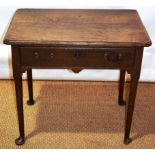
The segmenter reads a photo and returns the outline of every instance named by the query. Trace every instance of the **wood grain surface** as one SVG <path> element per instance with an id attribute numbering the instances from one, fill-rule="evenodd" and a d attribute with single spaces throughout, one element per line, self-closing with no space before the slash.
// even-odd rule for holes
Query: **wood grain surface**
<path id="1" fill-rule="evenodd" d="M 65 45 L 69 45 L 103 46 L 103 47 L 108 46 L 151 46 L 151 41 L 146 31 L 136 10 L 75 10 L 69 10 L 65 9 L 61 10 L 55 9 L 20 9 L 16 11 L 7 33 L 4 40 L 4 44 L 35 44 L 54 45 L 58 46 Z"/>

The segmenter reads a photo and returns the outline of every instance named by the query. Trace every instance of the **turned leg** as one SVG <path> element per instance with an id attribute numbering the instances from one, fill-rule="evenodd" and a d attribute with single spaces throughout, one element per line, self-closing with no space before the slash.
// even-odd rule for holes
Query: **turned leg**
<path id="1" fill-rule="evenodd" d="M 125 129 L 124 142 L 125 144 L 129 144 L 132 141 L 130 137 L 130 133 L 131 127 L 132 119 L 134 108 L 135 101 L 137 89 L 138 81 L 139 78 L 136 76 L 131 75 L 131 80 L 130 89 L 129 96 L 129 100 L 126 106 L 125 115 Z"/>
<path id="2" fill-rule="evenodd" d="M 24 144 L 25 140 L 24 129 L 24 121 L 23 106 L 23 95 L 22 82 L 22 78 L 20 75 L 19 77 L 15 77 L 15 86 L 16 94 L 17 110 L 18 115 L 19 131 L 20 134 L 19 139 L 18 137 L 15 141 L 16 145 L 20 145 Z"/>
<path id="3" fill-rule="evenodd" d="M 33 94 L 33 90 L 32 77 L 32 69 L 28 69 L 27 72 L 27 76 L 28 86 L 28 90 L 29 98 L 27 102 L 28 105 L 33 105 L 34 103 Z"/>
<path id="4" fill-rule="evenodd" d="M 120 70 L 120 76 L 119 85 L 119 89 L 118 102 L 120 106 L 124 106 L 126 104 L 123 98 L 124 90 L 125 76 L 125 70 Z"/>

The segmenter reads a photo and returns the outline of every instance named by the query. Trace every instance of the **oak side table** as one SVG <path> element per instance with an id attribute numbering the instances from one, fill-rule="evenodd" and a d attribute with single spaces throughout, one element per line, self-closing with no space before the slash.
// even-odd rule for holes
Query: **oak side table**
<path id="1" fill-rule="evenodd" d="M 18 114 L 19 130 L 20 136 L 15 141 L 17 145 L 22 145 L 25 141 L 24 125 L 23 104 L 22 79 L 22 73 L 27 72 L 28 81 L 29 97 L 28 104 L 33 106 L 34 102 L 33 98 L 32 75 L 32 69 L 42 69 L 46 68 L 57 69 L 71 69 L 76 73 L 80 72 L 83 69 L 120 69 L 119 93 L 118 100 L 119 105 L 126 105 L 125 116 L 125 126 L 124 143 L 127 144 L 131 142 L 130 133 L 132 119 L 138 81 L 140 76 L 143 48 L 151 45 L 151 41 L 136 10 L 86 10 L 40 9 L 18 9 L 16 12 L 9 27 L 4 40 L 5 44 L 11 45 L 12 49 L 13 72 L 13 76 L 15 80 L 16 97 Z M 130 73 L 131 79 L 129 97 L 127 102 L 124 101 L 123 96 L 125 77 L 126 72 Z"/>

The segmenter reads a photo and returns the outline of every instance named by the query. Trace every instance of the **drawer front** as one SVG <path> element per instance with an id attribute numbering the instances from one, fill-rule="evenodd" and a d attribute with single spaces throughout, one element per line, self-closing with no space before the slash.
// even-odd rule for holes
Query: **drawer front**
<path id="1" fill-rule="evenodd" d="M 22 66 L 41 67 L 62 68 L 80 67 L 87 68 L 121 68 L 119 67 L 127 68 L 131 67 L 133 65 L 135 52 L 134 53 L 134 48 L 101 48 L 97 49 L 91 48 L 63 48 L 43 47 L 21 47 L 21 60 Z"/>

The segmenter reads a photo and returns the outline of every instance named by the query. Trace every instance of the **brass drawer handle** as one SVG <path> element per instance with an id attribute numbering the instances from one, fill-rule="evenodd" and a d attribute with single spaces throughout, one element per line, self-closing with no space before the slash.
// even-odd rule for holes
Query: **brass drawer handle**
<path id="1" fill-rule="evenodd" d="M 51 52 L 50 54 L 50 58 L 53 59 L 54 57 L 54 53 Z"/>
<path id="2" fill-rule="evenodd" d="M 119 53 L 117 57 L 118 62 L 119 61 L 123 60 L 123 57 L 121 53 Z"/>
<path id="3" fill-rule="evenodd" d="M 104 60 L 109 61 L 122 61 L 123 59 L 123 57 L 121 53 L 120 53 L 117 55 L 116 56 L 108 54 L 109 53 L 105 53 L 104 56 Z"/>
<path id="4" fill-rule="evenodd" d="M 40 53 L 36 52 L 34 54 L 35 59 L 38 59 L 39 58 L 39 54 Z"/>

